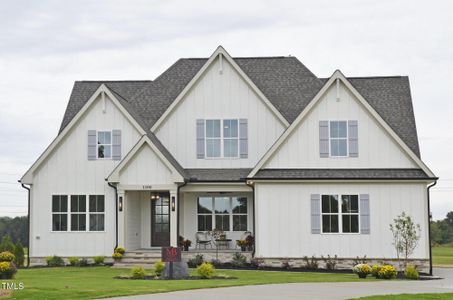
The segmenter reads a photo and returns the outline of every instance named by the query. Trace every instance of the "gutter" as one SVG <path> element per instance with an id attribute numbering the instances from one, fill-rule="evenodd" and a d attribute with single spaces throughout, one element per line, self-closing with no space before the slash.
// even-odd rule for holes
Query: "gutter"
<path id="1" fill-rule="evenodd" d="M 255 188 L 253 184 L 254 183 L 249 183 L 249 181 L 246 181 L 246 185 L 252 188 L 253 202 L 253 209 L 252 207 L 253 215 L 253 231 L 255 240 L 255 244 L 253 248 L 252 254 L 252 258 L 255 257 L 256 241 L 257 236 L 256 233 L 256 224 L 255 203 Z"/>
<path id="2" fill-rule="evenodd" d="M 427 187 L 427 195 L 428 215 L 428 232 L 429 252 L 429 275 L 432 276 L 433 274 L 432 254 L 431 237 L 431 220 L 430 201 L 430 189 L 433 187 L 437 184 L 437 181 L 434 181 L 432 184 Z"/>
<path id="3" fill-rule="evenodd" d="M 109 182 L 107 182 L 109 186 L 113 188 L 115 191 L 115 233 L 115 246 L 113 250 L 115 250 L 118 246 L 118 194 L 117 187 Z"/>
<path id="4" fill-rule="evenodd" d="M 24 186 L 26 185 L 22 183 L 21 183 L 20 179 L 18 182 L 22 184 L 20 185 L 25 189 L 27 190 L 28 194 L 28 200 L 27 219 L 27 225 L 28 229 L 27 236 L 28 244 L 27 263 L 27 268 L 31 267 L 30 266 L 30 248 L 31 244 L 30 239 L 30 204 L 31 206 L 30 199 L 30 195 L 31 187 Z"/>

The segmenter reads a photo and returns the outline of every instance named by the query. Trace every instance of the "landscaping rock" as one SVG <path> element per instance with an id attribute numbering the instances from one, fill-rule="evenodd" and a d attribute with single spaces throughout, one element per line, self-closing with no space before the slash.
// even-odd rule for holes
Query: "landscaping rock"
<path id="1" fill-rule="evenodd" d="M 173 279 L 185 279 L 189 277 L 189 272 L 187 262 L 174 262 L 173 265 Z M 170 263 L 165 263 L 164 277 L 167 279 L 170 277 Z"/>

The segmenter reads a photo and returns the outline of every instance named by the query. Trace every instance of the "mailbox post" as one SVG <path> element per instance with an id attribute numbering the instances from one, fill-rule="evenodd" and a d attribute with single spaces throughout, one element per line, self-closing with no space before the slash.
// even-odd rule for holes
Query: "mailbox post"
<path id="1" fill-rule="evenodd" d="M 169 279 L 173 279 L 173 262 L 181 262 L 181 249 L 177 247 L 162 247 L 162 261 L 164 262 L 168 262 L 169 264 Z"/>

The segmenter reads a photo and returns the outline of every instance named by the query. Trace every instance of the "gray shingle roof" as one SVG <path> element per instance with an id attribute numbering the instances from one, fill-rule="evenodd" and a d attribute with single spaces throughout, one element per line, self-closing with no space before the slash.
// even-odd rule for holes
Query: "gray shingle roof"
<path id="1" fill-rule="evenodd" d="M 419 169 L 262 169 L 253 177 L 256 179 L 315 179 L 313 180 L 322 179 L 371 179 L 375 180 L 384 179 L 428 179 L 429 177 L 423 170 Z"/>
<path id="2" fill-rule="evenodd" d="M 149 130 L 206 62 L 207 58 L 189 58 L 179 60 L 153 81 L 76 81 L 60 128 L 60 133 L 88 100 L 100 85 L 104 83 L 119 99 L 124 106 L 171 162 L 183 174 L 184 170 L 159 141 Z M 295 57 L 258 57 L 256 58 L 233 58 L 239 66 L 271 102 L 290 124 L 310 102 L 326 81 L 326 79 L 318 78 Z M 352 84 L 417 156 L 420 156 L 419 147 L 408 78 L 394 75 L 393 77 L 356 77 L 348 78 Z M 225 177 L 230 179 L 243 175 L 239 172 Z M 194 177 L 205 178 L 202 170 Z M 191 175 L 185 174 L 187 179 Z"/>
<path id="3" fill-rule="evenodd" d="M 252 169 L 246 168 L 238 169 L 186 169 L 189 181 L 194 182 L 220 182 L 245 181 L 246 177 L 250 173 Z"/>

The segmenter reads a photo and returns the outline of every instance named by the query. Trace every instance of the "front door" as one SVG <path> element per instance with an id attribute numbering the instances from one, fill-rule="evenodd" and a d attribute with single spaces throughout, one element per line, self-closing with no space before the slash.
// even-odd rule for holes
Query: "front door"
<path id="1" fill-rule="evenodd" d="M 151 246 L 153 247 L 170 246 L 170 202 L 168 194 L 160 194 L 157 200 L 151 200 Z"/>

